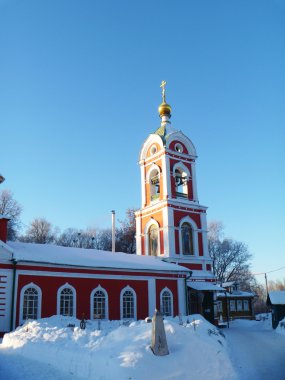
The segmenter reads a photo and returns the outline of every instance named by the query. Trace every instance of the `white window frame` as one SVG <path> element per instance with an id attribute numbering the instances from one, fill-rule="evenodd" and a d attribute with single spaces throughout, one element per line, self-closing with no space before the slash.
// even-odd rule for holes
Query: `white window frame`
<path id="1" fill-rule="evenodd" d="M 145 227 L 145 231 L 144 235 L 145 239 L 144 238 L 145 250 L 145 255 L 150 255 L 149 248 L 149 230 L 151 226 L 151 225 L 155 225 L 157 227 L 158 231 L 158 253 L 156 257 L 158 257 L 162 254 L 160 248 L 160 227 L 158 223 L 155 219 L 151 218 L 148 222 Z"/>
<path id="2" fill-rule="evenodd" d="M 134 289 L 128 285 L 129 286 L 127 286 L 121 290 L 120 297 L 120 319 L 123 320 L 137 320 L 137 298 L 136 293 Z M 123 318 L 123 296 L 126 291 L 130 291 L 133 295 L 134 303 L 134 318 Z"/>
<path id="3" fill-rule="evenodd" d="M 21 290 L 20 297 L 20 308 L 19 323 L 21 324 L 25 322 L 25 320 L 23 320 L 23 311 L 24 299 L 24 295 L 25 291 L 29 288 L 34 288 L 38 293 L 38 302 L 37 315 L 37 319 L 41 318 L 41 314 L 42 298 L 42 292 L 40 287 L 32 282 L 23 287 Z"/>
<path id="4" fill-rule="evenodd" d="M 163 310 L 164 312 L 162 305 L 163 305 L 162 300 L 164 291 L 165 292 L 166 291 L 170 294 L 171 304 L 171 313 L 170 317 L 173 317 L 174 316 L 173 307 L 173 294 L 171 290 L 167 287 L 164 287 L 160 293 L 160 311 L 164 316 Z"/>
<path id="5" fill-rule="evenodd" d="M 235 312 L 236 312 L 236 301 L 234 300 L 230 300 L 230 311 Z"/>
<path id="6" fill-rule="evenodd" d="M 237 311 L 243 311 L 243 301 L 241 300 L 237 300 L 236 304 L 237 302 Z"/>
<path id="7" fill-rule="evenodd" d="M 180 250 L 179 254 L 184 257 L 197 257 L 199 256 L 198 241 L 198 229 L 196 224 L 189 216 L 185 216 L 187 217 L 182 218 L 179 223 L 179 250 Z M 193 245 L 194 253 L 193 255 L 185 255 L 183 254 L 182 241 L 182 226 L 185 222 L 190 224 L 192 228 Z"/>
<path id="8" fill-rule="evenodd" d="M 57 292 L 57 315 L 60 315 L 60 296 L 63 289 L 68 288 L 73 291 L 73 313 L 72 317 L 76 317 L 76 301 L 77 297 L 76 295 L 76 291 L 74 287 L 68 283 L 66 283 L 60 287 Z"/>
<path id="9" fill-rule="evenodd" d="M 104 293 L 105 297 L 105 318 L 103 319 L 107 320 L 109 319 L 109 315 L 108 298 L 108 294 L 106 290 L 99 285 L 91 292 L 90 299 L 90 319 L 94 320 L 94 296 L 97 291 L 101 291 Z"/>
<path id="10" fill-rule="evenodd" d="M 249 311 L 249 300 L 243 300 L 243 310 L 245 311 Z"/>
<path id="11" fill-rule="evenodd" d="M 222 313 L 223 311 L 223 302 L 219 300 L 218 299 L 216 306 L 217 304 L 217 312 Z"/>

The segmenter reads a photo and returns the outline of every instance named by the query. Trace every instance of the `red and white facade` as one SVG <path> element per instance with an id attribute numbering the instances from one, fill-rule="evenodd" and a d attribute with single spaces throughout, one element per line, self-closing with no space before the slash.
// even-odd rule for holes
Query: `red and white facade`
<path id="1" fill-rule="evenodd" d="M 169 119 L 171 115 L 163 115 L 160 128 L 146 139 L 141 150 L 139 160 L 141 171 L 142 208 L 136 213 L 136 238 L 138 255 L 148 255 L 152 254 L 165 260 L 185 266 L 193 271 L 192 280 L 203 280 L 214 281 L 212 270 L 212 261 L 208 253 L 207 234 L 206 207 L 199 204 L 198 198 L 195 166 L 197 157 L 194 145 L 181 131 L 177 131 L 172 128 Z M 157 242 L 153 243 L 154 236 L 158 235 Z M 153 244 L 156 248 L 153 253 Z"/>
<path id="2" fill-rule="evenodd" d="M 186 314 L 186 302 L 185 283 L 188 271 L 175 265 L 162 262 L 154 258 L 144 258 L 133 255 L 75 248 L 61 247 L 49 245 L 7 242 L 0 241 L 0 334 L 11 330 L 21 324 L 28 318 L 37 319 L 59 314 L 74 316 L 80 319 L 83 315 L 87 319 L 108 319 L 112 320 L 129 319 L 143 319 L 153 314 L 154 310 L 164 308 L 166 314 L 171 315 Z"/>
<path id="3" fill-rule="evenodd" d="M 149 136 L 144 143 L 140 153 L 142 207 L 136 214 L 136 237 L 137 255 L 36 244 L 6 242 L 8 219 L 0 215 L 0 334 L 12 330 L 28 318 L 48 317 L 57 314 L 70 315 L 82 319 L 83 313 L 86 319 L 101 318 L 114 320 L 123 319 L 143 319 L 152 314 L 157 307 L 163 314 L 173 316 L 199 312 L 213 321 L 213 294 L 215 290 L 212 262 L 208 252 L 207 237 L 206 207 L 199 204 L 197 192 L 195 165 L 197 156 L 194 145 L 183 133 L 172 128 L 170 122 L 170 106 L 166 104 L 164 91 L 164 101 L 159 108 L 161 124 L 157 131 Z"/>

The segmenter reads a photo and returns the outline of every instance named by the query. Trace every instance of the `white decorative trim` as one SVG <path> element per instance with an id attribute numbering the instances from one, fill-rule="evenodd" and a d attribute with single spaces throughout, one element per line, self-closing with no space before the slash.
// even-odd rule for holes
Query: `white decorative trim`
<path id="1" fill-rule="evenodd" d="M 73 317 L 76 317 L 76 291 L 74 287 L 68 283 L 66 283 L 60 287 L 57 292 L 57 315 L 60 315 L 60 295 L 62 290 L 66 288 L 72 290 L 73 294 Z"/>
<path id="2" fill-rule="evenodd" d="M 23 287 L 21 290 L 20 295 L 20 302 L 19 319 L 19 323 L 21 324 L 24 322 L 23 317 L 23 304 L 24 292 L 29 288 L 35 288 L 38 293 L 38 300 L 37 315 L 37 319 L 41 318 L 41 314 L 42 298 L 42 293 L 41 288 L 32 282 Z"/>
<path id="3" fill-rule="evenodd" d="M 161 171 L 160 167 L 157 164 L 153 163 L 152 163 L 151 167 L 149 169 L 146 174 L 146 183 L 149 183 L 150 179 L 151 172 L 152 173 L 155 169 L 158 173 L 158 176 L 160 180 Z"/>
<path id="4" fill-rule="evenodd" d="M 149 148 L 153 143 L 157 143 L 162 150 L 163 148 L 163 144 L 162 140 L 160 136 L 156 134 L 150 134 L 143 144 L 142 148 L 141 149 L 139 157 L 139 161 L 146 159 L 147 152 Z M 157 154 L 161 151 L 159 150 L 158 150 Z"/>
<path id="5" fill-rule="evenodd" d="M 154 278 L 148 280 L 148 312 L 149 316 L 151 316 L 153 315 L 156 308 L 156 282 Z"/>
<path id="6" fill-rule="evenodd" d="M 193 195 L 193 199 L 195 202 L 199 202 L 198 197 L 197 186 L 196 169 L 196 167 L 194 161 L 191 165 L 192 175 L 192 187 Z"/>
<path id="7" fill-rule="evenodd" d="M 132 319 L 136 320 L 137 318 L 137 298 L 135 290 L 128 285 L 129 286 L 127 286 L 121 290 L 120 297 L 120 319 L 122 320 L 127 318 L 123 318 L 123 295 L 125 291 L 129 291 L 133 294 L 134 300 L 134 318 Z M 128 317 L 127 319 L 129 319 Z"/>
<path id="8" fill-rule="evenodd" d="M 189 138 L 180 131 L 176 131 L 178 132 L 171 133 L 167 140 L 166 147 L 168 150 L 171 143 L 171 142 L 176 141 L 184 144 L 188 152 L 188 155 L 186 156 L 195 156 L 196 158 L 196 150 L 193 143 L 192 142 Z M 174 150 L 178 155 L 179 153 Z M 186 153 L 184 152 L 183 152 L 184 154 Z"/>
<path id="9" fill-rule="evenodd" d="M 179 279 L 178 282 L 178 306 L 179 314 L 182 315 L 186 315 L 186 303 L 185 284 L 185 280 L 183 279 Z"/>
<path id="10" fill-rule="evenodd" d="M 186 166 L 187 165 L 184 165 L 182 161 L 178 161 L 180 162 L 176 162 L 173 166 L 172 172 L 173 177 L 175 177 L 175 170 L 178 169 L 182 169 L 187 175 L 187 181 L 191 178 L 191 174 L 189 170 Z"/>
<path id="11" fill-rule="evenodd" d="M 142 165 L 141 166 L 141 190 L 142 194 L 141 192 L 142 200 L 141 198 L 142 202 L 142 207 L 144 207 L 146 203 L 146 185 L 144 175 L 145 177 L 145 168 L 144 164 Z"/>
<path id="12" fill-rule="evenodd" d="M 165 287 L 161 290 L 160 295 L 160 310 L 161 314 L 163 312 L 162 309 L 162 296 L 165 291 L 166 291 L 170 294 L 171 300 L 171 314 L 172 318 L 174 316 L 173 307 L 173 294 L 171 290 L 167 287 Z"/>
<path id="13" fill-rule="evenodd" d="M 149 236 L 148 232 L 151 225 L 155 225 L 158 229 L 158 253 L 157 257 L 159 257 L 162 253 L 160 247 L 160 231 L 161 229 L 158 223 L 155 219 L 151 218 L 146 224 L 145 226 L 144 235 L 145 239 L 144 240 L 145 248 L 144 246 L 145 255 L 149 255 Z"/>
<path id="14" fill-rule="evenodd" d="M 105 319 L 108 320 L 109 318 L 109 307 L 108 294 L 106 290 L 99 285 L 94 289 L 93 289 L 90 295 L 90 318 L 91 320 L 94 319 L 93 310 L 94 312 L 94 296 L 97 291 L 101 291 L 104 293 L 105 297 Z"/>
<path id="15" fill-rule="evenodd" d="M 199 256 L 198 241 L 198 229 L 196 224 L 189 216 L 185 216 L 187 217 L 182 218 L 179 223 L 179 248 L 180 252 L 179 252 L 181 257 L 190 257 Z M 193 234 L 192 233 L 193 243 L 194 254 L 192 255 L 185 255 L 183 254 L 182 243 L 182 224 L 184 223 L 188 223 L 191 225 Z"/>

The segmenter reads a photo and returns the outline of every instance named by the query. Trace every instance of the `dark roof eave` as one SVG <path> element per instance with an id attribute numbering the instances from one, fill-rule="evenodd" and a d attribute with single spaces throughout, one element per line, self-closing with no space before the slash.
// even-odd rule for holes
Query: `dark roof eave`
<path id="1" fill-rule="evenodd" d="M 25 263 L 31 263 L 41 265 L 49 265 L 62 267 L 81 268 L 85 269 L 102 270 L 111 270 L 126 271 L 143 272 L 141 271 L 148 272 L 156 272 L 174 274 L 184 274 L 186 275 L 190 272 L 186 270 L 177 271 L 165 270 L 158 269 L 142 268 L 111 267 L 89 266 L 70 264 L 65 264 L 49 262 L 41 262 L 30 260 L 18 260 L 18 261 L 14 259 L 14 262 L 16 262 L 16 264 Z"/>

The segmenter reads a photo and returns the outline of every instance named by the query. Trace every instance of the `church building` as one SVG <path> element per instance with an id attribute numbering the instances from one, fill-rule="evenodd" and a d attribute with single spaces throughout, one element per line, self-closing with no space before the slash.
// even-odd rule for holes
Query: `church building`
<path id="1" fill-rule="evenodd" d="M 136 255 L 70 247 L 63 247 L 47 244 L 35 244 L 6 241 L 8 217 L 0 214 L 0 335 L 14 329 L 28 319 L 44 318 L 57 314 L 89 319 L 103 319 L 120 320 L 143 319 L 153 314 L 156 307 L 166 316 L 186 315 L 198 312 L 214 323 L 214 301 L 216 292 L 223 289 L 217 286 L 212 271 L 212 262 L 208 251 L 207 236 L 206 207 L 199 204 L 195 168 L 197 156 L 195 148 L 191 140 L 180 131 L 173 128 L 170 121 L 171 115 L 171 106 L 166 102 L 165 89 L 166 82 L 162 82 L 162 102 L 159 108 L 160 124 L 155 132 L 149 135 L 145 141 L 140 152 L 139 161 L 141 176 L 141 209 L 136 212 Z"/>

